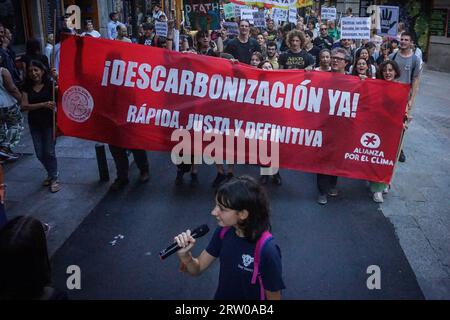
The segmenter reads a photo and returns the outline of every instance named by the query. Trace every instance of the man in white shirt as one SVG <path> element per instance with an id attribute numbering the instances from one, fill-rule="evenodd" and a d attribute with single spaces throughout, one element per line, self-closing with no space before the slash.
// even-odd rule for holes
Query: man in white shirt
<path id="1" fill-rule="evenodd" d="M 111 21 L 108 23 L 107 28 L 107 38 L 111 40 L 115 40 L 117 37 L 117 27 L 118 25 L 122 25 L 122 23 L 118 21 L 118 14 L 117 12 L 113 12 L 109 14 Z"/>
<path id="2" fill-rule="evenodd" d="M 95 38 L 100 38 L 101 36 L 101 34 L 97 31 L 94 28 L 92 20 L 86 20 L 85 25 L 85 30 L 87 30 L 80 35 L 85 36 L 87 36 L 85 35 L 91 36 Z"/>

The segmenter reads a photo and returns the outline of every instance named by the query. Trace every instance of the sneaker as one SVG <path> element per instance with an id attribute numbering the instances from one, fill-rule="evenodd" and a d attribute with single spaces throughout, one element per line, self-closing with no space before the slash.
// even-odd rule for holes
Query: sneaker
<path id="1" fill-rule="evenodd" d="M 259 180 L 261 185 L 265 185 L 267 184 L 269 179 L 268 175 L 263 175 L 259 178 L 261 179 Z"/>
<path id="2" fill-rule="evenodd" d="M 375 192 L 373 195 L 373 201 L 377 203 L 383 203 L 384 199 L 383 198 L 382 192 Z"/>
<path id="3" fill-rule="evenodd" d="M 178 186 L 182 184 L 183 182 L 184 171 L 180 170 L 179 171 L 178 169 L 177 174 L 175 181 L 175 184 Z"/>
<path id="4" fill-rule="evenodd" d="M 199 184 L 198 175 L 197 173 L 191 173 L 191 180 L 190 185 L 193 186 L 197 186 Z"/>
<path id="5" fill-rule="evenodd" d="M 400 155 L 398 161 L 403 163 L 404 162 L 406 161 L 406 157 L 403 151 L 404 150 L 401 150 Z"/>
<path id="6" fill-rule="evenodd" d="M 282 180 L 280 175 L 279 173 L 275 173 L 277 174 L 273 175 L 273 183 L 277 185 L 281 185 L 282 184 Z"/>
<path id="7" fill-rule="evenodd" d="M 150 178 L 149 173 L 148 171 L 141 171 L 139 178 L 139 182 L 142 183 L 144 183 L 148 182 Z"/>
<path id="8" fill-rule="evenodd" d="M 332 197 L 334 197 L 338 196 L 338 192 L 337 188 L 330 188 L 329 192 L 328 190 L 328 195 Z"/>
<path id="9" fill-rule="evenodd" d="M 113 191 L 118 191 L 124 188 L 129 182 L 129 180 L 124 180 L 117 178 L 110 187 L 110 190 Z"/>
<path id="10" fill-rule="evenodd" d="M 325 194 L 320 194 L 317 199 L 317 202 L 322 205 L 328 204 L 327 203 L 327 195 Z"/>
<path id="11" fill-rule="evenodd" d="M 215 188 L 216 188 L 221 184 L 227 179 L 227 176 L 224 174 L 218 172 L 216 177 L 214 181 L 213 182 L 212 187 Z"/>
<path id="12" fill-rule="evenodd" d="M 49 188 L 52 193 L 55 193 L 59 191 L 60 190 L 60 186 L 58 182 L 59 181 L 54 180 L 52 181 L 51 182 Z"/>

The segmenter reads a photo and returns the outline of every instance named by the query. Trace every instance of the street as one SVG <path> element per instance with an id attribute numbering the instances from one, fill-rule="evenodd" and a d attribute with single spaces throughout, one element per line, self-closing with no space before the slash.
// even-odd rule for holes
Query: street
<path id="1" fill-rule="evenodd" d="M 449 197 L 446 192 L 450 186 L 450 164 L 448 140 L 450 134 L 448 112 L 449 100 L 442 88 L 442 83 L 449 83 L 450 75 L 426 70 L 423 76 L 412 125 L 407 133 L 404 148 L 408 161 L 398 165 L 391 190 L 381 205 L 374 203 L 364 181 L 340 178 L 338 184 L 340 195 L 323 206 L 316 204 L 315 175 L 281 169 L 283 184 L 279 186 L 268 184 L 267 188 L 271 202 L 273 234 L 282 251 L 283 273 L 286 289 L 281 293 L 284 299 L 450 299 Z M 150 163 L 150 181 L 144 185 L 137 182 L 138 170 L 133 163 L 130 175 L 131 182 L 124 190 L 117 192 L 108 191 L 109 183 L 99 183 L 93 142 L 64 137 L 58 139 L 57 153 L 60 166 L 62 191 L 51 195 L 39 185 L 44 172 L 35 158 L 29 137 L 24 137 L 18 151 L 24 154 L 21 159 L 4 167 L 8 188 L 7 213 L 9 218 L 23 214 L 31 214 L 51 225 L 49 244 L 55 286 L 66 290 L 67 266 L 76 265 L 81 268 L 81 290 L 67 290 L 71 299 L 211 299 L 216 289 L 219 269 L 217 261 L 200 278 L 193 278 L 178 271 L 179 263 L 175 255 L 161 262 L 157 253 L 173 242 L 173 235 L 206 222 L 213 231 L 217 223 L 210 214 L 215 199 L 211 185 L 216 173 L 214 166 L 199 166 L 199 185 L 191 188 L 187 174 L 183 185 L 175 186 L 176 167 L 170 163 L 170 154 L 148 151 Z M 380 267 L 381 289 L 368 290 L 368 266 Z M 236 175 L 248 174 L 258 178 L 259 167 L 239 166 Z M 211 232 L 197 241 L 193 254 L 198 255 L 207 245 Z M 108 151 L 111 180 L 116 176 L 114 168 Z"/>

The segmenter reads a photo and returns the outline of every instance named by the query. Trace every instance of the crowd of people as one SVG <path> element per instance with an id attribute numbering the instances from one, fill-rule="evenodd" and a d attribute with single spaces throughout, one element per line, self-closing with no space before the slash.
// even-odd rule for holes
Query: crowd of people
<path id="1" fill-rule="evenodd" d="M 297 23 L 278 23 L 268 16 L 265 28 L 257 28 L 248 21 L 237 19 L 238 35 L 232 36 L 227 29 L 190 31 L 186 27 L 176 31 L 173 21 L 168 19 L 159 6 L 155 6 L 151 15 L 141 17 L 137 35 L 133 34 L 129 25 L 120 22 L 118 13 L 112 12 L 105 37 L 116 41 L 133 42 L 143 45 L 160 47 L 170 50 L 224 58 L 265 70 L 298 69 L 328 72 L 340 72 L 366 79 L 384 78 L 382 66 L 388 61 L 393 61 L 393 68 L 398 71 L 393 80 L 409 84 L 412 90 L 405 111 L 405 128 L 411 120 L 411 111 L 417 91 L 422 64 L 421 52 L 414 43 L 412 34 L 404 30 L 404 24 L 399 24 L 400 34 L 395 38 L 377 36 L 373 31 L 373 39 L 356 41 L 340 38 L 339 28 L 334 21 L 323 21 L 311 10 L 306 17 L 299 16 Z M 16 57 L 11 47 L 12 33 L 0 24 L 1 93 L 2 101 L 1 117 L 4 124 L 0 130 L 0 156 L 4 160 L 15 160 L 19 156 L 10 149 L 19 142 L 23 121 L 21 111 L 29 111 L 28 121 L 37 157 L 47 171 L 47 177 L 43 183 L 53 192 L 59 191 L 57 161 L 55 153 L 54 124 L 54 87 L 57 81 L 59 65 L 60 33 L 56 35 L 56 44 L 54 48 L 49 42 L 42 52 L 40 44 L 36 39 L 27 40 L 26 53 L 20 58 L 22 68 L 17 68 Z M 146 182 L 149 178 L 148 159 L 144 150 L 127 150 L 110 144 L 109 148 L 117 167 L 117 178 L 110 188 L 116 191 L 128 184 L 128 153 L 132 152 L 140 172 L 140 182 Z M 318 203 L 326 205 L 328 196 L 337 196 L 335 177 L 328 178 L 318 175 Z M 90 19 L 86 21 L 84 31 L 70 28 L 69 18 L 65 16 L 61 32 L 83 36 L 101 37 Z M 182 184 L 184 174 L 190 172 L 192 185 L 198 184 L 198 166 L 178 165 L 175 183 Z M 234 165 L 217 165 L 217 175 L 213 183 L 214 188 L 234 175 Z M 167 37 L 156 36 L 155 25 L 157 21 L 169 23 Z M 383 202 L 382 192 L 377 191 L 372 195 L 375 202 Z M 282 185 L 282 176 L 278 173 L 272 177 L 275 184 Z M 269 180 L 269 176 L 262 176 L 260 182 L 265 185 Z M 406 158 L 402 149 L 398 160 L 403 163 Z M 174 44 L 176 34 L 180 43 Z M 351 8 L 345 14 L 352 15 Z"/>
<path id="2" fill-rule="evenodd" d="M 354 41 L 340 38 L 339 28 L 334 21 L 322 21 L 312 10 L 307 17 L 298 17 L 297 24 L 289 23 L 278 24 L 270 17 L 266 18 L 266 28 L 256 28 L 247 20 L 237 20 L 239 34 L 232 36 L 227 29 L 190 31 L 185 28 L 176 31 L 173 21 L 169 20 L 160 7 L 156 6 L 151 16 L 141 17 L 136 38 L 127 24 L 119 22 L 118 13 L 112 12 L 104 37 L 108 39 L 164 48 L 187 53 L 219 57 L 248 65 L 268 71 L 283 69 L 300 69 L 321 72 L 332 72 L 357 76 L 362 80 L 379 79 L 387 81 L 396 81 L 410 85 L 410 93 L 405 111 L 404 125 L 405 129 L 412 119 L 411 114 L 418 88 L 422 64 L 421 52 L 414 42 L 414 35 L 403 29 L 397 38 L 379 37 L 374 31 L 371 40 Z M 2 124 L 0 130 L 0 161 L 14 161 L 20 157 L 11 150 L 19 141 L 23 126 L 22 111 L 28 112 L 28 123 L 37 157 L 47 172 L 47 176 L 41 184 L 53 192 L 59 191 L 57 156 L 55 152 L 55 89 L 58 79 L 60 33 L 56 34 L 55 47 L 51 34 L 44 50 L 36 39 L 29 39 L 26 52 L 19 60 L 11 46 L 12 36 L 10 31 L 0 23 L 0 113 Z M 270 227 L 267 196 L 261 187 L 271 179 L 275 185 L 282 185 L 282 179 L 279 173 L 261 176 L 258 183 L 250 177 L 234 178 L 234 164 L 216 164 L 217 175 L 212 184 L 215 189 L 216 205 L 212 213 L 217 218 L 219 225 L 209 246 L 198 258 L 193 258 L 190 251 L 195 241 L 188 230 L 174 238 L 183 249 L 178 252 L 184 270 L 193 275 L 199 274 L 211 264 L 216 257 L 224 257 L 221 252 L 222 246 L 228 255 L 225 259 L 233 259 L 234 254 L 251 253 L 255 250 L 255 243 Z M 0 183 L 1 210 L 0 224 L 7 224 L 0 231 L 0 255 L 12 263 L 0 263 L 0 274 L 22 273 L 31 276 L 23 280 L 23 288 L 2 277 L 1 285 L 7 289 L 0 292 L 0 296 L 31 298 L 60 297 L 60 293 L 50 288 L 48 254 L 44 244 L 46 225 L 30 217 L 19 217 L 7 223 L 3 211 L 4 184 Z M 118 191 L 128 184 L 128 154 L 131 152 L 140 171 L 140 182 L 149 181 L 149 163 L 145 150 L 128 150 L 111 144 L 109 148 L 117 168 L 117 177 L 111 186 L 111 190 Z M 281 275 L 281 259 L 278 247 L 272 243 L 264 252 L 262 272 L 266 298 L 279 299 L 284 285 Z M 245 286 L 244 291 L 237 292 L 232 285 L 234 278 L 229 274 L 236 271 L 225 270 L 216 294 L 216 298 L 256 297 L 259 293 L 254 288 Z M 338 177 L 317 173 L 318 204 L 325 205 L 330 197 L 336 197 L 339 192 L 337 188 Z M 83 31 L 71 29 L 66 18 L 61 32 L 98 38 L 102 35 L 95 29 L 92 21 L 87 20 Z M 184 174 L 190 173 L 192 186 L 198 184 L 198 168 L 194 165 L 182 164 L 177 166 L 176 185 L 182 184 Z M 389 191 L 389 185 L 369 181 L 374 202 L 384 202 L 383 195 Z M 168 21 L 168 37 L 157 37 L 155 29 L 155 21 Z M 17 267 L 17 263 L 23 265 L 34 264 L 39 274 L 32 274 Z M 405 162 L 405 154 L 401 151 L 397 160 Z M 234 233 L 222 232 L 223 228 L 234 228 Z M 234 253 L 228 250 L 229 246 L 240 247 Z M 180 39 L 176 45 L 174 39 Z"/>

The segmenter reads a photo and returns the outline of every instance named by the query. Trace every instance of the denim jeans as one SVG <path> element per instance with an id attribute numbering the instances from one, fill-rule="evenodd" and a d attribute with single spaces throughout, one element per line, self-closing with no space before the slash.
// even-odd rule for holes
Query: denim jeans
<path id="1" fill-rule="evenodd" d="M 55 142 L 53 139 L 53 127 L 36 127 L 30 126 L 30 131 L 32 138 L 36 155 L 39 160 L 43 165 L 47 172 L 48 178 L 56 180 L 58 175 L 56 154 L 55 151 Z"/>

